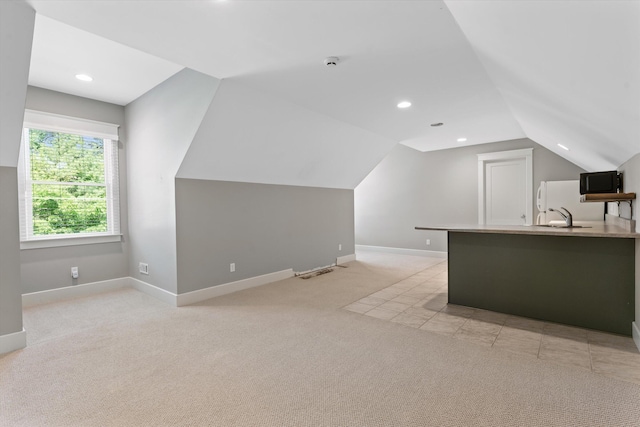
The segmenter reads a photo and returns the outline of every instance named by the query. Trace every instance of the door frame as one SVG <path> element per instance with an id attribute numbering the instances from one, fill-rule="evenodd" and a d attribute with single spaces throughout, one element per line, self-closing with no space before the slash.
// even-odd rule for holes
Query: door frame
<path id="1" fill-rule="evenodd" d="M 533 160 L 532 156 L 533 148 L 515 150 L 478 154 L 478 223 L 482 225 L 486 223 L 485 213 L 486 181 L 486 164 L 499 161 L 525 160 L 525 193 L 526 198 L 525 211 L 525 224 L 532 225 L 533 213 Z"/>

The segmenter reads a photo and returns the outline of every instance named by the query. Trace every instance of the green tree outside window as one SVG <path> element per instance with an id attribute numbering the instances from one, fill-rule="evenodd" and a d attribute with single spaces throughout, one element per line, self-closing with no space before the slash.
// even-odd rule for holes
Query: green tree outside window
<path id="1" fill-rule="evenodd" d="M 33 129 L 29 129 L 29 146 L 31 187 L 33 235 L 51 235 L 106 232 L 108 227 L 107 222 L 107 191 L 105 179 L 105 152 L 104 141 L 98 138 Z"/>

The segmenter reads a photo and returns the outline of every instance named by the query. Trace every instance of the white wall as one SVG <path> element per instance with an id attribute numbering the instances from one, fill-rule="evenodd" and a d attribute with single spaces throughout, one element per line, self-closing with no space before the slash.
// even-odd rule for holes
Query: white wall
<path id="1" fill-rule="evenodd" d="M 173 293 L 177 293 L 176 250 L 175 183 L 176 174 L 220 82 L 216 79 L 189 69 L 184 69 L 125 107 L 128 191 L 129 237 L 130 250 L 129 275 Z M 138 262 L 149 263 L 149 275 L 140 275 L 138 268 Z"/>
<path id="2" fill-rule="evenodd" d="M 623 175 L 623 192 L 634 192 L 640 195 L 640 152 L 623 164 L 618 169 Z M 621 202 L 618 209 L 620 217 L 631 219 L 638 219 L 638 200 L 633 201 L 631 206 L 626 202 Z M 640 221 L 637 225 L 640 232 Z"/>
<path id="3" fill-rule="evenodd" d="M 1 66 L 0 79 L 0 200 L 2 201 L 0 209 L 0 348 L 4 350 L 14 349 L 14 345 L 2 346 L 2 336 L 22 331 L 22 308 L 20 284 L 18 203 L 17 184 L 17 165 L 30 61 L 30 56 L 35 18 L 35 12 L 26 5 L 21 3 L 2 1 L 0 5 L 0 62 Z"/>
<path id="4" fill-rule="evenodd" d="M 227 79 L 222 82 L 181 166 L 177 177 L 186 178 L 347 189 L 353 189 L 388 152 L 396 142 L 364 130 L 308 110 L 296 105 L 240 84 L 232 80 Z"/>
<path id="5" fill-rule="evenodd" d="M 355 190 L 355 222 L 356 244 L 400 248 L 437 251 L 447 251 L 446 232 L 436 231 L 416 231 L 415 226 L 463 224 L 476 224 L 478 220 L 477 154 L 528 148 L 533 148 L 533 174 L 534 194 L 541 180 L 557 180 L 578 179 L 582 169 L 528 139 L 515 140 L 423 153 L 401 145 L 397 146 L 362 182 Z M 431 240 L 431 246 L 426 246 L 426 238 Z"/>

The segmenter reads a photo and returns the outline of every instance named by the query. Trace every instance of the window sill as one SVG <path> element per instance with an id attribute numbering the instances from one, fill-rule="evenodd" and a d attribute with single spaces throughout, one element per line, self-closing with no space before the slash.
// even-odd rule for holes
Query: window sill
<path id="1" fill-rule="evenodd" d="M 35 239 L 20 242 L 20 249 L 23 250 L 59 247 L 106 243 L 121 242 L 123 236 L 119 234 L 117 235 L 85 236 L 63 237 Z"/>

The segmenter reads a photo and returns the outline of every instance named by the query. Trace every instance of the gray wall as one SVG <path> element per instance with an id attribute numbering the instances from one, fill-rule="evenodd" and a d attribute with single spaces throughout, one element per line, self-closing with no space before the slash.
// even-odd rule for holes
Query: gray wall
<path id="1" fill-rule="evenodd" d="M 23 250 L 20 254 L 22 285 L 22 292 L 27 293 L 124 277 L 128 276 L 127 237 L 128 233 L 127 212 L 127 171 L 125 151 L 126 142 L 124 138 L 124 107 L 35 87 L 28 87 L 26 101 L 26 108 L 41 111 L 116 124 L 120 125 L 119 164 L 121 231 L 124 237 L 122 242 Z M 73 280 L 70 275 L 70 269 L 73 265 L 79 267 L 79 279 Z"/>
<path id="2" fill-rule="evenodd" d="M 413 230 L 415 226 L 424 225 L 462 224 L 476 224 L 478 220 L 478 189 L 477 154 L 528 148 L 533 148 L 533 166 L 534 196 L 540 181 L 577 179 L 582 169 L 528 139 L 515 140 L 423 153 L 399 144 L 355 189 L 355 222 L 356 244 L 365 245 L 437 251 L 446 251 L 446 232 Z M 426 246 L 426 238 L 431 240 L 431 246 Z"/>
<path id="3" fill-rule="evenodd" d="M 0 335 L 22 331 L 22 310 L 19 261 L 20 256 L 19 243 L 18 210 L 17 177 L 17 169 L 13 167 L 0 167 L 0 193 L 2 200 L 0 204 Z"/>
<path id="4" fill-rule="evenodd" d="M 0 73 L 0 166 L 16 167 L 17 165 L 24 110 L 23 111 L 28 81 L 33 33 L 35 20 L 35 12 L 27 4 L 11 1 L 0 1 L 0 63 L 2 67 Z"/>
<path id="5" fill-rule="evenodd" d="M 176 179 L 178 281 L 179 293 L 183 293 L 291 268 L 299 272 L 335 263 L 337 257 L 354 253 L 353 190 L 348 190 L 261 184 L 183 179 Z M 236 263 L 236 273 L 230 273 L 229 263 Z M 337 250 L 340 243 L 343 251 Z"/>
<path id="6" fill-rule="evenodd" d="M 81 97 L 32 86 L 28 86 L 27 91 L 26 104 L 25 108 L 29 109 L 91 120 L 100 121 L 120 125 L 119 134 L 121 142 L 124 141 L 124 126 L 125 122 L 124 111 L 124 107 L 122 106 Z"/>
<path id="7" fill-rule="evenodd" d="M 18 201 L 17 186 L 17 165 L 30 61 L 31 48 L 35 18 L 35 13 L 27 4 L 2 1 L 0 7 L 0 174 L 0 336 L 22 331 L 22 310 L 20 282 Z"/>
<path id="8" fill-rule="evenodd" d="M 128 167 L 128 207 L 130 236 L 129 276 L 143 281 L 171 292 L 177 293 L 175 199 L 175 176 L 208 107 L 212 100 L 219 81 L 214 78 L 188 69 L 184 69 L 125 107 L 125 115 L 127 126 L 126 138 Z M 149 264 L 149 275 L 140 275 L 138 267 L 139 261 Z"/>

